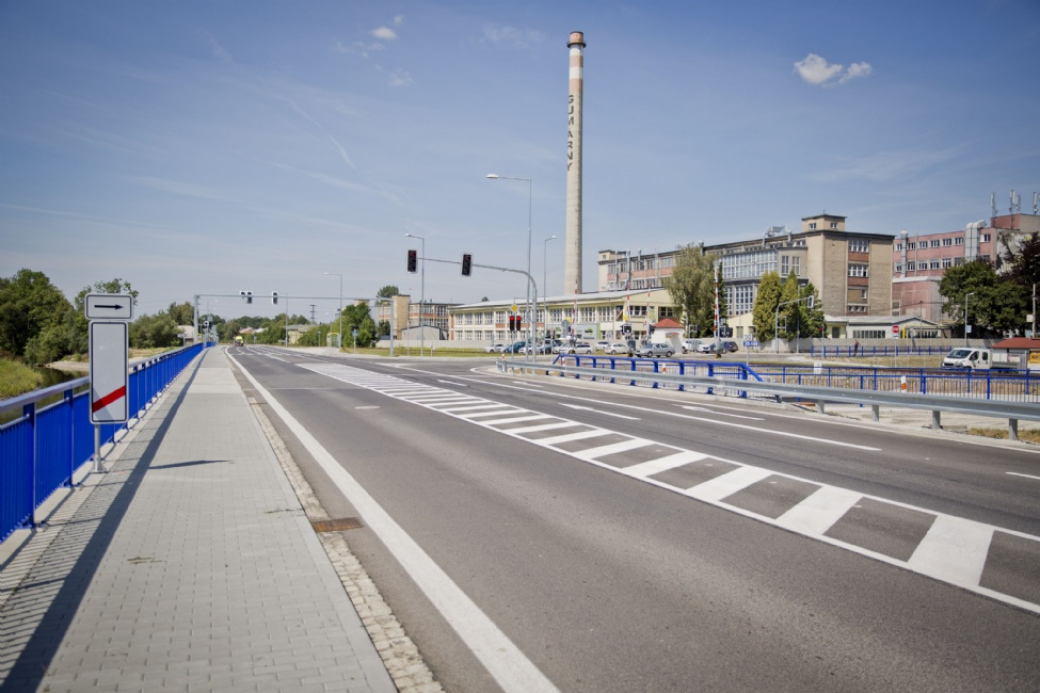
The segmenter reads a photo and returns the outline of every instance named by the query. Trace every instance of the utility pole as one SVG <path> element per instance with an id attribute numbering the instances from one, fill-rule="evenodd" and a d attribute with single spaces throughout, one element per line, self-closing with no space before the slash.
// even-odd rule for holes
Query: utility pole
<path id="1" fill-rule="evenodd" d="M 1036 290 L 1038 286 L 1034 283 L 1032 286 L 1032 338 L 1035 339 L 1037 335 L 1036 329 L 1037 319 L 1037 294 Z"/>

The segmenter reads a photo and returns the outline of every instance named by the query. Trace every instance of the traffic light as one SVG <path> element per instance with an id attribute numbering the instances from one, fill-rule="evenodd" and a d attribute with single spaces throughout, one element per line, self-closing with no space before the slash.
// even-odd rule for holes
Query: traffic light
<path id="1" fill-rule="evenodd" d="M 516 329 L 516 315 L 510 314 L 508 318 L 509 322 L 509 331 L 513 333 Z"/>
<path id="2" fill-rule="evenodd" d="M 272 304 L 277 306 L 278 302 L 278 293 L 277 291 L 273 291 L 271 295 Z"/>
<path id="3" fill-rule="evenodd" d="M 522 332 L 522 316 L 517 314 L 516 319 L 516 331 L 518 332 Z"/>
<path id="4" fill-rule="evenodd" d="M 815 295 L 809 295 L 808 298 L 807 304 L 809 309 L 813 311 L 815 304 Z"/>
<path id="5" fill-rule="evenodd" d="M 471 254 L 463 254 L 462 259 L 461 268 L 461 272 L 462 276 L 471 276 L 471 269 L 472 259 Z"/>
<path id="6" fill-rule="evenodd" d="M 247 304 L 252 304 L 252 291 L 240 291 L 240 296 L 245 300 Z"/>
<path id="7" fill-rule="evenodd" d="M 407 263 L 407 271 L 410 273 L 417 273 L 417 250 L 408 250 Z"/>

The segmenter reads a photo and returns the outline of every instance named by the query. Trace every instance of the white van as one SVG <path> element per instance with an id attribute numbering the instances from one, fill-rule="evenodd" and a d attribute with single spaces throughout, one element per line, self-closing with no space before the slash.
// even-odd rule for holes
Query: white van
<path id="1" fill-rule="evenodd" d="M 1009 370 L 1014 369 L 1014 365 L 1005 360 L 995 361 L 991 349 L 964 347 L 954 349 L 943 359 L 942 368 L 947 369 L 986 370 Z"/>

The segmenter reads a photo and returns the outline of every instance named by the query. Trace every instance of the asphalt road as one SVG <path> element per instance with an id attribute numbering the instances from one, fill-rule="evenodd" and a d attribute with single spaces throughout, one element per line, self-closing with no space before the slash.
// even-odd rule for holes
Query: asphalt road
<path id="1" fill-rule="evenodd" d="M 849 423 L 734 400 L 544 378 L 516 378 L 487 371 L 488 360 L 316 358 L 263 347 L 230 350 L 254 380 L 241 379 L 249 394 L 268 401 L 273 420 L 332 517 L 361 516 L 365 528 L 347 533 L 348 541 L 447 690 L 680 691 L 709 690 L 1036 691 L 1040 684 L 1040 457 L 1036 452 Z"/>

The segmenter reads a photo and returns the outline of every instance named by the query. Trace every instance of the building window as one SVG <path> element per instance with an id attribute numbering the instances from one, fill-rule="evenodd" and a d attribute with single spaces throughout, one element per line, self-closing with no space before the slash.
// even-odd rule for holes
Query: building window
<path id="1" fill-rule="evenodd" d="M 942 258 L 942 268 L 947 268 L 951 267 L 953 263 L 952 262 L 953 258 Z"/>
<path id="2" fill-rule="evenodd" d="M 792 256 L 792 264 L 791 268 L 793 272 L 796 276 L 801 276 L 800 269 L 800 257 L 796 256 Z"/>
<path id="3" fill-rule="evenodd" d="M 895 249 L 897 251 L 901 251 L 903 248 L 903 244 L 901 243 L 897 243 Z"/>
<path id="4" fill-rule="evenodd" d="M 903 265 L 900 263 L 895 265 L 895 273 L 902 273 L 903 269 Z"/>
<path id="5" fill-rule="evenodd" d="M 848 276 L 853 277 L 868 277 L 868 270 L 869 266 L 864 264 L 850 263 L 848 267 Z"/>
<path id="6" fill-rule="evenodd" d="M 958 258 L 954 258 L 954 266 L 959 266 L 963 264 L 964 264 L 964 258 L 962 257 L 956 257 Z"/>
<path id="7" fill-rule="evenodd" d="M 869 252 L 869 243 L 867 240 L 859 239 L 849 241 L 849 251 L 857 253 L 865 253 Z"/>
<path id="8" fill-rule="evenodd" d="M 951 238 L 946 238 L 942 239 L 942 246 L 945 247 L 951 247 L 953 243 L 953 239 Z"/>
<path id="9" fill-rule="evenodd" d="M 907 247 L 910 251 L 916 249 L 916 242 L 908 242 Z"/>
<path id="10" fill-rule="evenodd" d="M 938 239 L 932 239 L 930 242 L 930 247 L 935 248 L 939 247 L 940 245 L 940 240 Z"/>
<path id="11" fill-rule="evenodd" d="M 817 224 L 815 222 L 811 222 L 809 225 L 809 229 L 811 230 L 815 230 L 817 228 Z"/>
<path id="12" fill-rule="evenodd" d="M 929 269 L 936 270 L 936 269 L 940 269 L 940 264 L 939 260 L 931 260 L 929 264 Z"/>
<path id="13" fill-rule="evenodd" d="M 790 257 L 787 255 L 781 255 L 781 267 L 780 274 L 781 278 L 786 277 L 789 273 L 789 261 Z"/>
<path id="14" fill-rule="evenodd" d="M 991 234 L 982 234 L 981 242 L 987 242 L 987 243 L 991 241 Z"/>
<path id="15" fill-rule="evenodd" d="M 912 272 L 916 271 L 916 263 L 913 261 L 908 261 L 906 266 L 908 272 Z"/>
<path id="16" fill-rule="evenodd" d="M 836 222 L 830 222 L 830 229 L 837 229 L 838 227 L 838 223 Z"/>
<path id="17" fill-rule="evenodd" d="M 954 240 L 954 245 L 959 246 L 963 245 L 964 240 L 963 237 L 956 237 Z"/>

